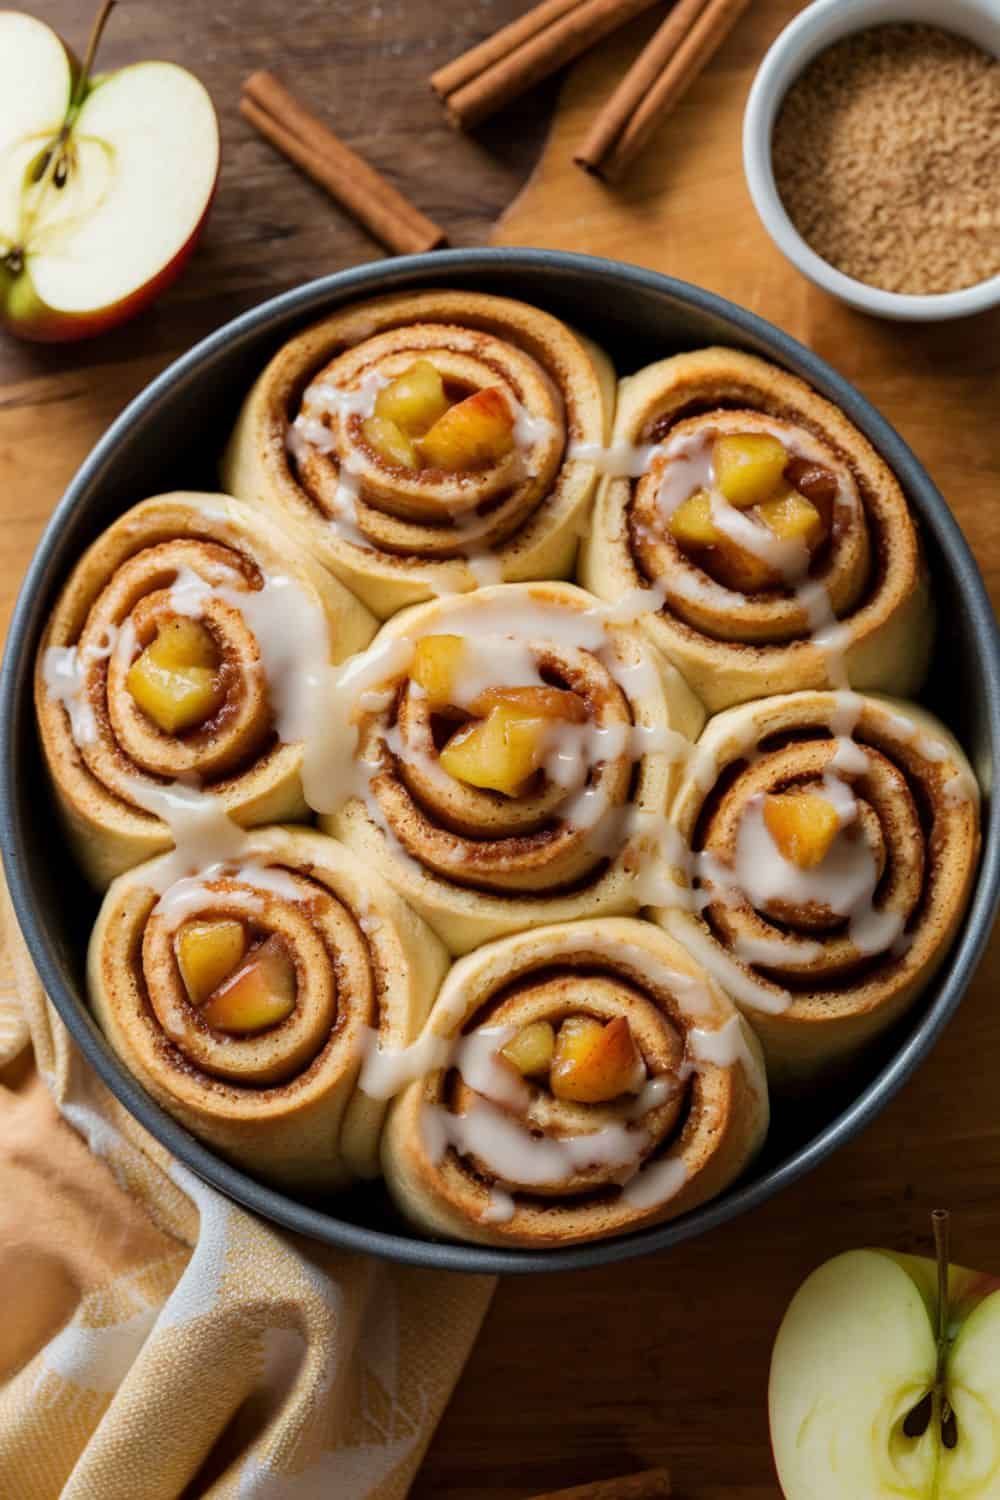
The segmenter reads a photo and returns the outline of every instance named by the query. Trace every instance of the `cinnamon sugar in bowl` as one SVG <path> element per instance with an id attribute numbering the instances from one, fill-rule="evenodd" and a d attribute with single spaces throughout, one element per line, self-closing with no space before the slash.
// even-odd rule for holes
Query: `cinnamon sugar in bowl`
<path id="1" fill-rule="evenodd" d="M 747 104 L 743 141 L 745 171 L 755 207 L 777 247 L 812 281 L 858 309 L 899 320 L 936 320 L 967 315 L 1000 303 L 1000 7 L 995 0 L 817 0 L 780 34 L 760 66 Z"/>

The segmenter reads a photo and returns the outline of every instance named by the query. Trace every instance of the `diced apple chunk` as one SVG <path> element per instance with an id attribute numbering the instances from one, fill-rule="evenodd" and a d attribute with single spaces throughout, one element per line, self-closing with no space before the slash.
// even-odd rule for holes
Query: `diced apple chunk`
<path id="1" fill-rule="evenodd" d="M 238 971 L 213 993 L 201 1010 L 204 1019 L 212 1028 L 234 1035 L 251 1034 L 275 1025 L 287 1018 L 295 1008 L 296 982 L 294 964 L 279 939 L 271 937 L 255 950 Z"/>
<path id="2" fill-rule="evenodd" d="M 496 463 L 512 450 L 514 445 L 514 419 L 507 401 L 499 388 L 488 387 L 478 391 L 453 406 L 442 415 L 419 441 L 419 451 L 424 464 L 430 468 L 453 472 L 462 472 L 484 468 Z"/>
<path id="3" fill-rule="evenodd" d="M 564 722 L 585 723 L 587 718 L 587 710 L 584 701 L 577 693 L 564 689 L 538 685 L 519 687 L 496 687 L 488 688 L 478 695 L 470 706 L 475 715 L 486 715 L 497 705 L 507 705 L 525 714 Z"/>
<path id="4" fill-rule="evenodd" d="M 149 649 L 160 666 L 173 670 L 181 670 L 188 667 L 200 666 L 214 669 L 218 666 L 219 654 L 211 633 L 202 623 L 188 616 L 178 616 L 164 622 L 159 626 L 156 638 Z"/>
<path id="5" fill-rule="evenodd" d="M 447 774 L 471 786 L 496 791 L 512 797 L 517 795 L 542 764 L 551 721 L 536 715 L 529 715 L 508 704 L 496 704 L 485 719 L 476 720 L 457 730 L 440 753 L 440 764 Z"/>
<path id="6" fill-rule="evenodd" d="M 799 540 L 811 551 L 815 550 L 823 539 L 825 528 L 819 511 L 811 502 L 794 489 L 759 503 L 754 511 L 777 536 L 784 540 Z"/>
<path id="7" fill-rule="evenodd" d="M 454 635 L 442 634 L 422 637 L 417 641 L 409 675 L 424 691 L 432 708 L 446 706 L 454 702 L 457 677 L 466 649 L 464 638 Z"/>
<path id="8" fill-rule="evenodd" d="M 553 1058 L 555 1043 L 555 1034 L 552 1025 L 546 1021 L 537 1021 L 524 1026 L 501 1050 L 501 1055 L 524 1077 L 547 1075 Z"/>
<path id="9" fill-rule="evenodd" d="M 129 669 L 126 679 L 127 688 L 142 711 L 165 733 L 177 733 L 204 722 L 220 707 L 224 692 L 217 674 L 219 656 L 211 633 L 195 620 L 182 617 L 163 623 L 153 640 Z"/>
<path id="10" fill-rule="evenodd" d="M 744 548 L 727 536 L 721 535 L 711 554 L 711 572 L 718 582 L 729 589 L 748 594 L 777 585 L 782 581 L 781 572 L 764 559 Z"/>
<path id="11" fill-rule="evenodd" d="M 175 949 L 182 979 L 191 1002 L 197 1006 L 202 1005 L 212 993 L 236 968 L 243 957 L 246 946 L 246 935 L 242 923 L 234 919 L 188 921 L 177 933 Z"/>
<path id="12" fill-rule="evenodd" d="M 409 470 L 417 470 L 420 465 L 416 449 L 409 436 L 394 422 L 382 416 L 373 415 L 362 423 L 362 434 L 370 448 L 389 464 Z"/>
<path id="13" fill-rule="evenodd" d="M 700 488 L 682 502 L 670 516 L 668 528 L 682 548 L 700 548 L 710 546 L 718 540 L 718 534 L 711 516 L 711 498 L 706 490 Z"/>
<path id="14" fill-rule="evenodd" d="M 378 393 L 375 405 L 375 415 L 393 423 L 406 434 L 412 437 L 425 434 L 450 407 L 441 374 L 428 359 L 418 359 Z"/>
<path id="15" fill-rule="evenodd" d="M 772 495 L 779 484 L 789 456 L 783 444 L 770 434 L 720 434 L 713 443 L 712 458 L 716 485 L 730 504 L 742 509 L 758 503 Z"/>
<path id="16" fill-rule="evenodd" d="M 782 857 L 804 870 L 815 868 L 826 857 L 841 826 L 838 812 L 828 799 L 817 793 L 804 790 L 766 795 L 764 803 L 764 821 Z"/>
<path id="17" fill-rule="evenodd" d="M 772 585 L 780 580 L 780 574 L 763 559 L 745 549 L 724 532 L 716 528 L 712 515 L 711 496 L 704 489 L 693 492 L 671 515 L 667 526 L 684 553 L 690 553 L 724 587 L 747 593 Z"/>
<path id="18" fill-rule="evenodd" d="M 581 1016 L 567 1018 L 559 1028 L 550 1075 L 552 1093 L 561 1100 L 585 1103 L 606 1103 L 636 1089 L 642 1062 L 626 1017 L 617 1017 L 605 1025 L 596 1019 Z"/>

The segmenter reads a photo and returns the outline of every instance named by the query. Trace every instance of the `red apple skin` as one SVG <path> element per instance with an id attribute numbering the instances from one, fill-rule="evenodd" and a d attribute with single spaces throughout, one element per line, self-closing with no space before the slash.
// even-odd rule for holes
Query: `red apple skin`
<path id="1" fill-rule="evenodd" d="M 203 230 L 217 190 L 219 174 L 218 168 L 202 217 L 185 243 L 174 256 L 151 280 L 117 303 L 90 313 L 65 313 L 51 309 L 40 303 L 38 312 L 29 320 L 9 320 L 0 303 L 0 325 L 21 340 L 42 343 L 53 343 L 78 341 L 99 335 L 126 321 L 144 310 L 176 280 L 192 253 Z"/>

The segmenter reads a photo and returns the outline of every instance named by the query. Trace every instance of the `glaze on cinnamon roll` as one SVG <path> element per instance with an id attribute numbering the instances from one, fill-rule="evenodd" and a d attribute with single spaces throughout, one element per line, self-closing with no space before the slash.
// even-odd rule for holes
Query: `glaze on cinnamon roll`
<path id="1" fill-rule="evenodd" d="M 360 1083 L 378 1095 L 412 1077 L 392 1106 L 383 1139 L 383 1170 L 392 1197 L 409 1220 L 427 1232 L 486 1244 L 547 1248 L 601 1239 L 673 1218 L 718 1194 L 738 1176 L 763 1142 L 768 1120 L 767 1088 L 758 1045 L 744 1019 L 679 944 L 649 924 L 624 917 L 543 927 L 490 944 L 454 964 L 416 1046 L 403 1054 L 371 1054 Z"/>
<path id="2" fill-rule="evenodd" d="M 641 897 L 633 846 L 643 818 L 662 816 L 703 713 L 683 681 L 634 626 L 615 624 L 614 613 L 571 584 L 506 585 L 417 607 L 384 625 L 368 653 L 346 669 L 335 714 L 327 713 L 331 754 L 307 765 L 307 795 L 326 816 L 321 823 L 389 879 L 457 954 L 487 939 L 539 922 L 638 910 Z M 338 761 L 348 743 L 347 724 L 357 745 L 348 765 Z"/>
<path id="3" fill-rule="evenodd" d="M 89 878 L 98 885 L 172 844 L 168 802 L 197 788 L 216 793 L 219 811 L 244 826 L 309 815 L 301 786 L 302 742 L 310 717 L 311 676 L 365 646 L 375 624 L 364 607 L 267 518 L 224 496 L 178 493 L 147 500 L 124 514 L 85 553 L 62 592 L 39 651 L 35 691 L 40 736 L 57 803 L 75 852 Z"/>
<path id="4" fill-rule="evenodd" d="M 895 476 L 843 413 L 793 376 L 751 355 L 719 347 L 682 354 L 658 363 L 621 382 L 612 448 L 601 458 L 606 471 L 580 565 L 581 583 L 609 601 L 636 589 L 648 589 L 644 629 L 681 670 L 711 712 L 752 698 L 798 689 L 829 686 L 914 693 L 924 681 L 933 626 L 926 570 L 913 521 Z"/>
<path id="5" fill-rule="evenodd" d="M 674 834 L 672 868 L 655 915 L 724 986 L 761 1037 L 771 1079 L 796 1078 L 843 1060 L 899 1017 L 922 993 L 947 955 L 972 890 L 979 848 L 978 788 L 965 756 L 951 734 L 932 715 L 911 703 L 844 692 L 801 692 L 730 709 L 709 720 L 672 807 Z"/>
<path id="6" fill-rule="evenodd" d="M 194 876 L 177 877 L 174 855 L 163 856 L 117 878 L 106 894 L 88 951 L 88 984 L 91 1007 L 114 1049 L 151 1095 L 194 1134 L 255 1175 L 287 1187 L 322 1189 L 343 1185 L 355 1176 L 376 1176 L 385 1103 L 355 1090 L 365 1052 L 376 1041 L 385 1049 L 405 1048 L 418 1033 L 447 964 L 443 948 L 391 889 L 332 840 L 305 829 L 268 828 L 245 835 L 237 860 L 219 862 Z"/>
<path id="7" fill-rule="evenodd" d="M 333 315 L 287 343 L 262 374 L 244 405 L 223 464 L 223 482 L 235 495 L 266 507 L 303 531 L 311 551 L 382 619 L 406 604 L 503 580 L 566 577 L 572 568 L 584 516 L 592 500 L 596 473 L 591 461 L 573 456 L 572 444 L 602 445 L 610 426 L 615 381 L 608 360 L 591 344 L 544 311 L 508 299 L 466 292 L 432 291 L 387 296 Z"/>

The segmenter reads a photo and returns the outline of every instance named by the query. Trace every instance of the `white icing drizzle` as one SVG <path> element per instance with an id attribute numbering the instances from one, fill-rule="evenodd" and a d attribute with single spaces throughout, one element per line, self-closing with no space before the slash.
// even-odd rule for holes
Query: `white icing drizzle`
<path id="1" fill-rule="evenodd" d="M 517 1026 L 479 1028 L 462 1037 L 454 1049 L 450 1062 L 460 1073 L 470 1088 L 499 1105 L 518 1111 L 527 1107 L 531 1097 L 530 1089 L 518 1072 L 500 1059 L 500 1051 L 517 1033 Z"/>
<path id="2" fill-rule="evenodd" d="M 733 942 L 733 949 L 737 957 L 750 965 L 771 966 L 778 967 L 791 961 L 804 964 L 814 962 L 822 956 L 823 947 L 818 941 L 807 939 L 782 939 L 753 934 L 738 933 Z"/>
<path id="3" fill-rule="evenodd" d="M 640 478 L 647 473 L 655 457 L 664 451 L 660 444 L 635 445 L 624 442 L 615 443 L 608 447 L 596 443 L 573 441 L 568 448 L 569 459 L 590 463 L 602 473 L 612 477 Z"/>
<path id="4" fill-rule="evenodd" d="M 81 747 L 95 743 L 97 739 L 96 717 L 85 690 L 86 670 L 90 663 L 110 656 L 115 647 L 118 633 L 113 626 L 106 626 L 100 640 L 82 647 L 48 647 L 42 657 L 42 677 L 49 696 L 63 704 L 69 716 L 71 733 L 74 743 Z"/>
<path id="5" fill-rule="evenodd" d="M 797 597 L 807 617 L 813 642 L 827 657 L 832 685 L 848 688 L 845 654 L 851 643 L 851 627 L 838 621 L 823 583 L 807 578 L 811 555 L 803 542 L 779 538 L 767 525 L 729 503 L 717 486 L 712 453 L 715 428 L 701 428 L 693 432 L 675 432 L 665 444 L 631 445 L 623 442 L 606 449 L 590 444 L 583 456 L 614 477 L 642 478 L 660 457 L 665 460 L 656 493 L 656 506 L 665 526 L 682 503 L 699 489 L 709 493 L 713 525 L 741 548 L 776 570 Z M 685 570 L 670 581 L 673 592 L 703 606 L 727 609 L 746 597 L 694 572 Z M 829 459 L 804 431 L 762 421 L 756 416 L 752 430 L 773 436 L 792 454 L 829 467 Z M 669 602 L 666 589 L 658 584 L 630 591 L 620 602 L 627 611 L 657 612 Z M 848 499 L 843 479 L 838 475 L 838 504 Z"/>
<path id="6" fill-rule="evenodd" d="M 681 1088 L 681 1079 L 660 1075 L 647 1079 L 639 1089 L 634 1100 L 628 1111 L 629 1119 L 640 1119 L 651 1111 L 660 1107 L 679 1093 Z"/>
<path id="7" fill-rule="evenodd" d="M 745 1062 L 749 1072 L 753 1071 L 744 1031 L 744 1024 L 739 1014 L 733 1014 L 722 1026 L 713 1030 L 694 1027 L 689 1031 L 687 1041 L 688 1053 L 693 1062 L 707 1063 L 720 1068 L 729 1068 L 740 1062 Z"/>
<path id="8" fill-rule="evenodd" d="M 638 622 L 645 614 L 658 611 L 666 603 L 666 593 L 660 586 L 651 586 L 631 588 L 614 603 L 606 606 L 605 620 L 610 624 L 630 625 Z"/>
<path id="9" fill-rule="evenodd" d="M 379 391 L 392 382 L 376 372 L 367 372 L 356 390 L 342 389 L 327 381 L 316 382 L 304 393 L 303 404 L 345 420 L 357 415 L 364 420 L 373 415 Z M 368 550 L 373 543 L 360 524 L 358 510 L 362 473 L 347 451 L 337 462 L 337 484 L 332 500 L 331 528 L 345 541 Z M 539 471 L 537 448 L 558 430 L 548 418 L 530 412 L 507 390 L 502 391 L 513 418 L 513 438 L 524 477 L 535 479 Z M 300 412 L 288 428 L 286 443 L 289 454 L 300 465 L 312 450 L 327 457 L 338 447 L 335 433 L 317 417 Z M 490 551 L 470 553 L 460 556 L 480 587 L 502 581 L 502 562 Z M 435 595 L 443 597 L 456 592 L 447 574 L 429 567 L 425 572 L 412 574 L 426 583 Z M 475 516 L 463 521 L 461 514 L 452 516 L 453 527 L 459 533 L 476 529 L 479 523 Z"/>
<path id="10" fill-rule="evenodd" d="M 264 865 L 259 857 L 233 866 L 220 862 L 209 866 L 194 875 L 182 877 L 162 892 L 153 912 L 163 918 L 168 929 L 172 931 L 220 896 L 212 883 L 224 880 L 241 888 L 236 890 L 227 889 L 225 893 L 226 904 L 244 909 L 248 915 L 260 915 L 264 909 L 264 894 L 272 894 L 287 902 L 297 902 L 300 898 L 300 893 L 292 876 L 284 868 Z"/>
<path id="11" fill-rule="evenodd" d="M 925 760 L 933 764 L 940 764 L 950 759 L 951 751 L 945 742 L 934 737 L 908 717 L 897 712 L 886 713 L 893 731 Z M 943 782 L 942 791 L 946 801 L 953 804 L 969 801 L 978 802 L 979 790 L 975 780 L 964 766 L 957 766 Z"/>
<path id="12" fill-rule="evenodd" d="M 494 1185 L 490 1190 L 488 1203 L 481 1215 L 482 1223 L 498 1223 L 509 1222 L 514 1216 L 516 1209 L 515 1200 L 511 1194 Z"/>
<path id="13" fill-rule="evenodd" d="M 202 912 L 219 894 L 208 882 L 216 877 L 214 870 L 209 870 L 196 875 L 186 876 L 177 880 L 161 894 L 153 910 L 153 914 L 162 917 L 168 930 L 173 932 L 198 912 Z M 229 901 L 245 909 L 248 915 L 258 915 L 262 907 L 261 899 L 248 892 L 226 893 Z M 215 870 L 221 875 L 225 866 L 216 866 Z"/>
<path id="14" fill-rule="evenodd" d="M 510 392 L 503 392 L 514 415 L 514 442 L 521 455 L 523 467 L 528 477 L 536 478 L 539 470 L 535 455 L 535 450 L 539 444 L 545 442 L 556 433 L 557 427 L 547 418 L 530 412 L 512 396 Z"/>
<path id="15" fill-rule="evenodd" d="M 622 1191 L 623 1199 L 633 1208 L 641 1211 L 658 1205 L 675 1197 L 685 1185 L 689 1174 L 686 1163 L 682 1155 L 668 1155 L 661 1160 L 651 1163 L 624 1184 Z"/>
<path id="16" fill-rule="evenodd" d="M 175 614 L 192 618 L 200 617 L 209 598 L 220 598 L 240 613 L 257 642 L 279 738 L 286 743 L 304 741 L 315 728 L 314 702 L 323 680 L 331 670 L 329 628 L 321 607 L 289 575 L 265 575 L 260 590 L 237 586 L 242 576 L 230 568 L 223 571 L 233 582 L 208 582 L 192 568 L 181 567 L 168 590 L 169 604 Z M 127 669 L 137 650 L 137 639 L 131 619 L 126 619 L 120 627 L 106 626 L 101 642 L 83 647 L 49 647 L 42 662 L 43 679 L 49 694 L 66 707 L 74 742 L 82 748 L 97 741 L 96 717 L 85 691 L 86 666 L 94 660 L 113 655 L 117 664 Z"/>
<path id="17" fill-rule="evenodd" d="M 454 1044 L 449 1038 L 426 1031 L 414 1042 L 403 1048 L 382 1048 L 378 1043 L 378 1034 L 373 1030 L 369 1030 L 364 1060 L 358 1083 L 359 1089 L 374 1100 L 390 1100 L 408 1084 L 448 1065 L 454 1050 Z"/>
<path id="18" fill-rule="evenodd" d="M 263 857 L 259 855 L 233 867 L 229 877 L 239 883 L 251 886 L 257 891 L 271 894 L 287 902 L 294 902 L 301 899 L 301 893 L 293 876 L 284 867 L 269 865 L 262 862 Z M 365 926 L 364 919 L 360 925 Z"/>
<path id="19" fill-rule="evenodd" d="M 596 654 L 632 703 L 659 689 L 659 680 L 650 661 L 622 662 L 610 648 L 608 608 L 600 604 L 582 611 L 534 599 L 478 600 L 457 601 L 443 617 L 408 633 L 406 638 L 384 638 L 337 668 L 328 669 L 312 697 L 313 732 L 305 741 L 303 782 L 308 805 L 322 813 L 333 813 L 353 797 L 363 801 L 373 821 L 392 841 L 397 856 L 420 868 L 396 840 L 371 789 L 371 779 L 382 768 L 379 761 L 366 762 L 357 755 L 359 710 L 377 711 L 391 703 L 397 681 L 410 666 L 417 641 L 424 635 L 455 634 L 465 642 L 453 689 L 457 706 L 470 706 L 489 686 L 537 686 L 543 683 L 530 642 L 547 641 Z M 625 753 L 632 759 L 659 753 L 676 763 L 692 748 L 686 737 L 665 726 L 613 726 L 553 724 L 545 768 L 556 783 L 573 793 L 559 813 L 571 826 L 592 831 L 595 849 L 610 846 L 624 835 L 620 815 L 608 809 L 604 790 L 584 785 L 588 768 L 604 759 Z M 421 768 L 429 778 L 444 774 L 431 756 L 421 756 Z M 386 738 L 389 749 L 403 754 L 402 742 L 390 730 Z"/>
<path id="20" fill-rule="evenodd" d="M 456 707 L 468 708 L 487 690 L 499 684 L 506 686 L 542 686 L 544 680 L 538 670 L 534 654 L 528 640 L 497 633 L 483 637 L 462 630 L 463 647 L 452 677 L 452 693 Z"/>
<path id="21" fill-rule="evenodd" d="M 371 809 L 378 804 L 370 795 L 370 779 L 379 767 L 357 757 L 358 737 L 357 714 L 363 698 L 372 709 L 391 701 L 395 680 L 410 666 L 415 645 L 414 639 L 386 638 L 349 658 L 337 668 L 327 668 L 318 684 L 313 707 L 313 731 L 304 741 L 303 786 L 307 804 L 318 813 L 333 813 L 354 795 L 363 798 Z"/>
<path id="22" fill-rule="evenodd" d="M 251 856 L 248 846 L 250 836 L 228 816 L 222 800 L 214 794 L 180 782 L 157 784 L 134 777 L 127 781 L 128 794 L 135 804 L 166 822 L 174 839 L 174 850 L 160 858 L 150 872 L 149 883 L 161 894 L 182 878 L 222 866 L 245 863 Z"/>
<path id="23" fill-rule="evenodd" d="M 687 1032 L 686 1054 L 675 1074 L 648 1077 L 641 1066 L 634 1082 L 635 1097 L 621 1123 L 608 1124 L 589 1134 L 541 1137 L 524 1117 L 532 1095 L 528 1086 L 497 1054 L 518 1030 L 515 1026 L 487 1027 L 452 1041 L 429 1031 L 407 1048 L 381 1049 L 371 1032 L 359 1086 L 367 1093 L 384 1100 L 410 1083 L 440 1069 L 456 1068 L 476 1095 L 463 1114 L 423 1101 L 418 1125 L 430 1160 L 439 1163 L 450 1146 L 460 1155 L 475 1157 L 495 1179 L 482 1222 L 508 1222 L 515 1210 L 513 1192 L 571 1179 L 578 1171 L 606 1167 L 624 1187 L 625 1200 L 640 1210 L 656 1206 L 683 1186 L 687 1170 L 675 1146 L 668 1157 L 644 1167 L 642 1158 L 652 1142 L 648 1132 L 635 1123 L 676 1096 L 686 1079 L 706 1067 L 744 1067 L 751 1084 L 757 1072 L 740 1017 L 732 1015 L 717 1027 L 693 1024 Z M 688 1021 L 708 1020 L 717 1005 L 700 979 L 675 971 L 647 951 L 625 941 L 615 945 L 616 958 L 624 968 L 669 991 Z M 567 955 L 592 951 L 586 933 L 566 932 L 563 950 Z"/>
<path id="24" fill-rule="evenodd" d="M 287 743 L 307 740 L 314 723 L 315 696 L 330 667 L 331 645 L 327 620 L 317 602 L 309 598 L 292 577 L 285 575 L 265 575 L 261 589 L 238 588 L 218 583 L 210 584 L 189 568 L 180 569 L 169 591 L 171 607 L 179 614 L 199 617 L 210 597 L 222 599 L 242 615 L 259 648 L 279 738 Z"/>
<path id="25" fill-rule="evenodd" d="M 845 654 L 851 643 L 851 630 L 849 625 L 840 623 L 834 613 L 826 587 L 818 579 L 801 583 L 796 589 L 796 596 L 806 615 L 811 631 L 811 642 L 825 654 L 830 681 L 836 688 L 848 690 L 850 686 Z"/>
<path id="26" fill-rule="evenodd" d="M 580 1171 L 598 1167 L 636 1171 L 650 1139 L 645 1132 L 622 1124 L 610 1124 L 590 1133 L 557 1137 L 540 1136 L 487 1099 L 476 1098 L 464 1114 L 456 1114 L 437 1106 L 425 1106 L 420 1115 L 430 1159 L 438 1164 L 450 1145 L 462 1156 L 473 1156 L 510 1191 L 511 1186 L 530 1188 L 570 1179 Z"/>
<path id="27" fill-rule="evenodd" d="M 717 530 L 728 537 L 744 551 L 763 561 L 778 572 L 786 582 L 792 583 L 800 579 L 807 573 L 810 561 L 810 552 L 801 540 L 782 539 L 765 524 L 730 504 L 718 491 L 712 490 L 710 498 L 711 518 Z"/>
<path id="28" fill-rule="evenodd" d="M 829 724 L 838 744 L 824 776 L 821 794 L 836 808 L 842 830 L 819 866 L 807 871 L 784 859 L 763 820 L 763 793 L 749 801 L 738 831 L 735 862 L 731 868 L 708 851 L 692 852 L 677 830 L 650 818 L 645 827 L 648 864 L 639 877 L 647 904 L 697 912 L 716 902 L 732 906 L 745 902 L 760 911 L 770 902 L 815 903 L 847 919 L 847 937 L 861 955 L 901 957 L 913 941 L 905 931 L 905 914 L 877 908 L 873 898 L 880 877 L 875 855 L 858 829 L 855 792 L 844 776 L 862 776 L 870 769 L 870 753 L 853 738 L 864 706 L 864 698 L 849 690 L 834 692 Z M 684 940 L 695 955 L 738 1001 L 772 1013 L 788 1007 L 793 996 L 769 984 L 761 984 L 744 966 L 805 966 L 823 957 L 823 944 L 815 939 L 739 932 L 733 937 L 731 958 L 706 931 L 684 927 Z M 933 765 L 950 760 L 949 745 L 902 714 L 883 708 L 890 730 Z M 965 766 L 958 766 L 942 784 L 945 800 L 978 800 L 978 787 Z M 704 774 L 699 774 L 697 746 L 687 772 L 704 793 L 719 774 L 714 756 L 705 751 Z"/>
<path id="29" fill-rule="evenodd" d="M 503 579 L 503 565 L 499 557 L 492 553 L 469 554 L 465 559 L 468 569 L 479 587 L 486 587 L 500 583 Z M 439 594 L 444 595 L 451 590 L 441 589 Z M 439 593 L 439 585 L 435 584 L 435 593 Z"/>
<path id="30" fill-rule="evenodd" d="M 369 371 L 363 375 L 356 389 L 351 390 L 341 388 L 321 378 L 306 389 L 302 405 L 319 408 L 324 413 L 346 421 L 354 415 L 366 419 L 373 414 L 379 392 L 390 383 L 388 378 L 375 371 Z"/>
<path id="31" fill-rule="evenodd" d="M 810 555 L 804 542 L 780 538 L 764 523 L 729 502 L 718 487 L 713 460 L 714 429 L 700 429 L 694 433 L 673 435 L 663 451 L 667 461 L 657 490 L 656 503 L 665 525 L 684 501 L 699 489 L 709 494 L 712 521 L 715 527 L 744 551 L 761 560 L 777 571 L 787 585 L 794 587 L 803 579 L 809 569 Z M 797 454 L 803 449 L 795 434 L 764 424 L 763 430 L 776 438 L 789 453 Z M 755 423 L 754 431 L 762 430 L 762 424 Z"/>
<path id="32" fill-rule="evenodd" d="M 866 840 L 850 826 L 857 820 L 857 805 L 849 785 L 829 775 L 824 783 L 824 794 L 839 815 L 842 832 L 837 834 L 823 860 L 812 869 L 803 869 L 782 856 L 765 822 L 763 794 L 750 798 L 738 831 L 734 869 L 735 886 L 758 911 L 777 900 L 803 905 L 814 904 L 848 919 L 849 939 L 862 955 L 884 952 L 902 931 L 906 919 L 900 913 L 877 910 L 872 902 L 879 877 L 878 863 Z M 793 956 L 795 944 L 788 945 Z"/>

